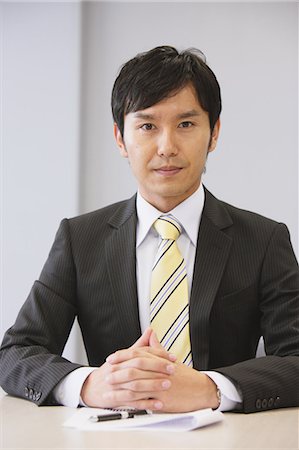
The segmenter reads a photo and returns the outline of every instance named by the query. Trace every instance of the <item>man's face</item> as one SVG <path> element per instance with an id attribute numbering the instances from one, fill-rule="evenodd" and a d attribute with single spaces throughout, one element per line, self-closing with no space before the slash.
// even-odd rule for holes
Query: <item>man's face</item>
<path id="1" fill-rule="evenodd" d="M 117 143 L 123 157 L 128 158 L 132 170 L 137 180 L 141 195 L 150 203 L 161 211 L 168 212 L 196 191 L 199 186 L 208 153 L 215 149 L 218 137 L 220 124 L 218 120 L 211 134 L 208 113 L 203 110 L 198 101 L 196 94 L 192 85 L 188 85 L 175 94 L 146 109 L 129 113 L 125 116 L 123 138 L 116 125 L 114 130 Z"/>

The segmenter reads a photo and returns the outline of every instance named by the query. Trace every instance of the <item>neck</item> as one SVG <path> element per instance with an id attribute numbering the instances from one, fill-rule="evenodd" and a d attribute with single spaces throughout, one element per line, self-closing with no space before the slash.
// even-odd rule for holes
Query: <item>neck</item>
<path id="1" fill-rule="evenodd" d="M 198 186 L 190 192 L 185 193 L 179 196 L 172 197 L 172 196 L 167 197 L 153 196 L 149 196 L 144 193 L 140 190 L 140 193 L 143 198 L 150 204 L 158 210 L 163 213 L 167 213 L 172 210 L 176 207 L 194 194 L 198 188 L 200 186 Z"/>

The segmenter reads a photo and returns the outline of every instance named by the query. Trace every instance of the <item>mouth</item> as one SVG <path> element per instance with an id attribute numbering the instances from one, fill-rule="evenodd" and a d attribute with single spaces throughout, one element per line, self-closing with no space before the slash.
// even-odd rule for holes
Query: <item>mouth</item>
<path id="1" fill-rule="evenodd" d="M 163 166 L 156 169 L 155 170 L 156 173 L 163 176 L 172 176 L 178 174 L 182 169 L 182 167 L 172 166 Z"/>

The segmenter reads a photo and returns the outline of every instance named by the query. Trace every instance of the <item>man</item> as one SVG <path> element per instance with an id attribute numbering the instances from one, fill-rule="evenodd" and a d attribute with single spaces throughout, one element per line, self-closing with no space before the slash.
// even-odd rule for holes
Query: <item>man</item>
<path id="1" fill-rule="evenodd" d="M 280 407 L 298 406 L 299 352 L 299 273 L 286 226 L 219 201 L 201 184 L 208 153 L 215 149 L 219 135 L 221 106 L 220 89 L 214 74 L 197 52 L 187 51 L 181 53 L 166 45 L 136 56 L 122 67 L 112 92 L 112 106 L 115 138 L 122 156 L 127 158 L 138 184 L 138 194 L 132 198 L 79 217 L 62 221 L 48 259 L 13 327 L 8 330 L 2 343 L 0 373 L 1 385 L 8 393 L 29 399 L 39 405 L 54 404 L 116 407 L 123 405 L 154 410 L 182 412 L 206 408 L 252 412 Z M 76 315 L 80 324 L 90 367 L 81 367 L 60 357 Z M 260 336 L 264 337 L 267 357 L 254 358 Z M 165 226 L 175 232 L 172 237 L 159 230 Z"/>

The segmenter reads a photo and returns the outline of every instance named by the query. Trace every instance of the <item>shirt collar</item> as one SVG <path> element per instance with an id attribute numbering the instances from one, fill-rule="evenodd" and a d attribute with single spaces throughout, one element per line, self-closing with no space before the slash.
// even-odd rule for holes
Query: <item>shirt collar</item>
<path id="1" fill-rule="evenodd" d="M 199 188 L 188 198 L 166 214 L 168 215 L 172 215 L 179 221 L 183 228 L 183 232 L 187 234 L 194 246 L 196 246 L 199 226 L 203 209 L 205 196 L 202 184 L 200 184 Z M 158 217 L 164 214 L 149 203 L 142 197 L 138 190 L 136 206 L 138 222 L 137 220 L 136 247 L 140 245 L 147 235 L 152 229 L 152 225 Z"/>

